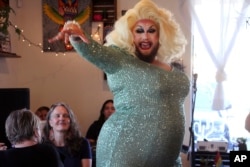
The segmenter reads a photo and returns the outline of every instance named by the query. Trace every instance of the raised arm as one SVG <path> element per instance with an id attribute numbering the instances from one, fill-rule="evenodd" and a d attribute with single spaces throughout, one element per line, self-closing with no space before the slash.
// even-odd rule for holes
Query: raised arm
<path id="1" fill-rule="evenodd" d="M 63 40 L 67 44 L 70 42 L 73 47 L 78 54 L 86 59 L 90 62 L 95 65 L 102 70 L 107 74 L 109 74 L 113 73 L 121 68 L 122 64 L 123 63 L 121 63 L 124 58 L 124 56 L 125 52 L 121 49 L 118 48 L 114 46 L 108 46 L 110 47 L 104 46 L 102 45 L 92 39 L 89 34 L 85 33 L 84 32 L 81 27 L 77 22 L 73 21 L 67 21 L 64 26 L 62 30 L 55 36 L 48 40 L 51 44 L 52 43 L 59 40 Z"/>
<path id="2" fill-rule="evenodd" d="M 89 41 L 87 37 L 85 35 L 82 29 L 81 30 L 81 26 L 75 21 L 67 21 L 64 26 L 62 30 L 55 36 L 49 39 L 48 42 L 51 43 L 56 42 L 54 41 L 62 40 L 62 38 L 67 45 L 69 42 L 69 37 L 71 36 L 75 37 L 79 37 L 83 42 L 88 43 L 89 43 Z"/>

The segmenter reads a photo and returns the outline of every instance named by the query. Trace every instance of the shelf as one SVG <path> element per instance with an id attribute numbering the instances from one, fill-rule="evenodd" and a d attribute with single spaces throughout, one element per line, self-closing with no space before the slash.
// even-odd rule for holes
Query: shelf
<path id="1" fill-rule="evenodd" d="M 19 56 L 15 53 L 5 52 L 0 51 L 0 58 L 21 58 L 21 56 Z"/>
<path id="2" fill-rule="evenodd" d="M 193 164 L 194 167 L 198 167 L 203 166 L 205 162 L 211 165 L 211 166 L 214 165 L 215 158 L 217 154 L 217 152 L 200 151 L 196 151 L 198 152 L 194 152 L 194 157 L 193 161 L 194 160 Z M 222 162 L 225 167 L 230 167 L 230 154 L 227 152 L 220 152 L 220 157 L 221 155 Z"/>
<path id="3" fill-rule="evenodd" d="M 92 3 L 92 20 L 93 22 L 97 22 L 101 21 L 104 22 L 104 26 L 106 24 L 113 25 L 116 20 L 117 11 L 116 6 L 117 3 L 116 0 L 93 0 Z"/>

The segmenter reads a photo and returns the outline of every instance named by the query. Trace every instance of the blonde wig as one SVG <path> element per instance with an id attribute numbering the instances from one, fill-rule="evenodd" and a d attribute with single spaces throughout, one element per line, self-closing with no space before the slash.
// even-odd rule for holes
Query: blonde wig
<path id="1" fill-rule="evenodd" d="M 115 45 L 127 51 L 131 54 L 135 56 L 135 46 L 133 42 L 132 28 L 136 23 L 138 21 L 142 19 L 149 19 L 154 21 L 159 27 L 159 36 L 160 34 L 159 42 L 160 46 L 158 51 L 157 58 L 162 61 L 170 62 L 174 59 L 175 60 L 181 57 L 185 50 L 186 40 L 180 28 L 179 24 L 175 21 L 171 12 L 163 8 L 160 8 L 154 3 L 150 0 L 142 0 L 136 4 L 134 8 L 130 9 L 126 12 L 124 16 L 117 20 L 114 26 L 114 30 L 106 36 L 106 46 Z"/>

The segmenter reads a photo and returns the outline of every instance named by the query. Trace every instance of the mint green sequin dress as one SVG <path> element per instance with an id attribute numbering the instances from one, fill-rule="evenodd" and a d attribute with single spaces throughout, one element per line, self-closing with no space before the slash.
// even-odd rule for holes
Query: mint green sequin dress
<path id="1" fill-rule="evenodd" d="M 183 141 L 185 127 L 185 116 L 183 110 L 183 103 L 189 91 L 189 80 L 184 73 L 174 68 L 172 71 L 166 71 L 155 66 L 144 62 L 120 49 L 116 47 L 106 47 L 99 45 L 93 41 L 87 45 L 82 42 L 78 42 L 71 40 L 71 42 L 77 52 L 83 57 L 101 69 L 107 74 L 108 84 L 114 96 L 114 102 L 116 111 L 105 123 L 99 135 L 97 146 L 97 167 L 168 167 L 181 166 L 179 155 Z"/>

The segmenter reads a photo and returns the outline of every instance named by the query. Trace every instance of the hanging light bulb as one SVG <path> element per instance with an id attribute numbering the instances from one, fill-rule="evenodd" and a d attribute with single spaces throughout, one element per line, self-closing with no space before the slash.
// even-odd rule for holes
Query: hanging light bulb
<path id="1" fill-rule="evenodd" d="M 101 26 L 100 23 L 97 27 L 96 32 L 95 30 L 94 34 L 91 35 L 93 39 L 97 41 L 98 42 L 102 41 L 101 40 L 100 30 Z"/>

